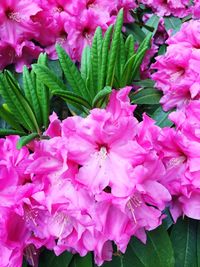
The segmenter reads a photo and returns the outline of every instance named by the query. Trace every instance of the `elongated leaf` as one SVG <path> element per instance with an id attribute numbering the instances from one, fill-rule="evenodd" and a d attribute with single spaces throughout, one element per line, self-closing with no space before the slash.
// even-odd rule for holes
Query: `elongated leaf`
<path id="1" fill-rule="evenodd" d="M 32 134 L 25 136 L 21 137 L 17 143 L 17 149 L 21 149 L 22 147 L 26 145 L 31 141 L 37 137 L 39 137 L 38 133 L 32 133 Z"/>
<path id="2" fill-rule="evenodd" d="M 143 89 L 136 92 L 131 95 L 131 102 L 137 104 L 159 104 L 160 98 L 161 98 L 161 94 L 158 90 L 151 88 L 147 89 Z"/>
<path id="3" fill-rule="evenodd" d="M 73 256 L 73 255 L 67 252 L 62 253 L 60 256 L 56 256 L 52 251 L 45 250 L 45 251 L 41 253 L 39 260 L 39 267 L 68 267 L 71 260 Z"/>
<path id="4" fill-rule="evenodd" d="M 91 253 L 88 253 L 85 257 L 81 257 L 77 254 L 74 256 L 69 266 L 70 267 L 93 267 L 92 257 Z"/>
<path id="5" fill-rule="evenodd" d="M 132 83 L 133 79 L 137 78 L 136 77 L 143 59 L 148 48 L 147 46 L 145 47 L 139 52 L 139 48 L 138 50 L 133 64 L 132 71 L 132 75 L 131 75 L 129 80 L 128 83 L 128 84 Z"/>
<path id="6" fill-rule="evenodd" d="M 143 50 L 144 50 L 145 47 L 146 49 L 147 50 L 150 45 L 150 41 L 152 37 L 152 33 L 150 33 L 146 35 L 146 36 L 140 45 L 137 51 L 137 55 L 138 54 Z"/>
<path id="7" fill-rule="evenodd" d="M 4 129 L 0 128 L 0 136 L 16 135 L 20 135 L 21 136 L 26 135 L 26 133 L 22 131 L 9 129 Z"/>
<path id="8" fill-rule="evenodd" d="M 43 65 L 35 64 L 31 66 L 32 67 L 37 76 L 38 79 L 51 90 L 66 90 L 66 87 L 62 81 L 58 78 L 57 77 L 49 68 Z"/>
<path id="9" fill-rule="evenodd" d="M 80 69 L 82 78 L 86 81 L 87 81 L 88 76 L 89 78 L 89 73 L 90 57 L 90 47 L 88 46 L 86 46 L 83 51 L 82 56 L 81 63 L 81 67 Z"/>
<path id="10" fill-rule="evenodd" d="M 115 79 L 118 81 L 122 80 L 121 79 L 122 74 L 126 60 L 125 47 L 124 38 L 123 40 L 123 36 L 121 33 L 120 37 L 120 41 L 119 54 L 117 58 L 116 68 L 115 73 Z M 114 88 L 119 88 L 115 85 L 114 83 Z"/>
<path id="11" fill-rule="evenodd" d="M 37 94 L 39 101 L 40 108 L 41 112 L 43 125 L 45 129 L 48 127 L 49 122 L 49 118 L 50 100 L 50 96 L 48 87 L 43 84 L 43 80 L 42 82 L 36 75 L 36 88 Z M 47 58 L 46 54 L 40 54 L 38 61 L 38 65 L 47 66 Z M 55 71 L 55 68 L 54 67 L 54 72 L 55 72 L 59 75 L 59 71 Z M 60 74 L 60 77 L 62 77 L 62 74 Z"/>
<path id="12" fill-rule="evenodd" d="M 58 55 L 60 63 L 66 78 L 73 90 L 76 94 L 87 98 L 89 100 L 91 99 L 90 95 L 87 89 L 85 82 L 82 77 L 80 73 L 77 68 L 71 60 L 70 58 L 65 51 L 61 46 L 57 45 L 56 48 Z"/>
<path id="13" fill-rule="evenodd" d="M 111 46 L 109 57 L 108 73 L 107 74 L 106 85 L 110 86 L 112 87 L 114 79 L 115 70 L 117 61 L 117 57 L 120 44 L 120 36 L 123 23 L 123 9 L 121 9 L 118 14 L 114 30 Z"/>
<path id="14" fill-rule="evenodd" d="M 181 217 L 174 226 L 173 226 L 171 234 L 171 239 L 175 255 L 175 267 L 198 267 L 197 262 L 198 261 L 197 256 L 197 221 L 187 218 L 184 219 L 184 221 Z"/>
<path id="15" fill-rule="evenodd" d="M 135 52 L 134 51 L 134 39 L 132 35 L 129 35 L 126 40 L 125 43 L 126 58 L 126 62 L 133 56 Z"/>
<path id="16" fill-rule="evenodd" d="M 103 99 L 111 93 L 112 91 L 111 87 L 107 86 L 105 88 L 98 92 L 98 93 L 95 97 L 92 104 L 93 107 L 99 107 L 99 103 L 102 102 L 102 98 Z"/>
<path id="17" fill-rule="evenodd" d="M 100 27 L 97 27 L 94 37 L 91 49 L 90 68 L 90 77 L 91 81 L 90 86 L 90 94 L 92 98 L 95 96 L 98 91 L 98 81 L 100 80 L 99 76 L 100 74 L 100 70 L 101 60 L 100 56 L 102 41 L 102 31 Z"/>
<path id="18" fill-rule="evenodd" d="M 170 239 L 166 230 L 162 226 L 153 231 L 147 232 L 148 237 L 147 242 L 146 244 L 142 244 L 140 241 L 135 238 L 134 237 L 130 243 L 133 253 L 137 256 L 138 260 L 138 265 L 135 266 L 138 267 L 170 267 L 174 267 L 174 258 L 172 246 Z"/>
<path id="19" fill-rule="evenodd" d="M 4 105 L 0 107 L 0 117 L 6 121 L 11 127 L 19 131 L 23 131 L 23 129 L 20 125 L 19 120 L 17 123 L 16 118 L 15 120 L 13 116 L 5 107 L 5 103 Z"/>
<path id="20" fill-rule="evenodd" d="M 136 55 L 137 54 L 133 54 L 126 63 L 123 70 L 121 78 L 120 83 L 121 86 L 119 87 L 123 87 L 127 85 L 128 85 L 129 82 L 127 82 L 131 80 L 130 76 L 131 78 L 133 70 L 133 65 L 135 61 Z"/>
<path id="21" fill-rule="evenodd" d="M 87 100 L 80 96 L 70 91 L 54 90 L 52 90 L 52 94 L 62 97 L 63 99 L 72 104 L 74 103 L 80 105 L 89 109 L 91 109 L 91 106 Z"/>
<path id="22" fill-rule="evenodd" d="M 18 85 L 12 76 L 7 70 L 5 74 L 0 76 L 0 92 L 5 100 L 6 104 L 7 104 L 9 109 L 13 115 L 26 129 L 39 132 L 39 127 L 36 120 L 35 116 L 29 104 L 23 95 Z"/>
<path id="23" fill-rule="evenodd" d="M 168 119 L 168 117 L 170 113 L 170 111 L 168 112 L 163 112 L 165 111 L 161 108 L 163 107 L 159 107 L 151 116 L 156 122 L 156 126 L 157 125 L 162 128 L 165 127 L 169 127 L 173 125 L 173 122 Z"/>
<path id="24" fill-rule="evenodd" d="M 111 36 L 113 27 L 112 28 L 112 24 L 107 30 L 104 36 L 104 38 L 102 46 L 102 54 L 101 65 L 99 81 L 98 90 L 99 91 L 105 86 L 106 80 L 107 71 L 108 63 L 109 48 Z"/>
<path id="25" fill-rule="evenodd" d="M 30 104 L 33 110 L 36 117 L 37 121 L 40 126 L 42 125 L 42 115 L 41 113 L 39 101 L 36 88 L 36 78 L 34 73 L 29 73 L 29 71 L 27 67 L 25 66 L 23 70 L 23 86 L 26 98 L 29 100 L 29 104 Z"/>

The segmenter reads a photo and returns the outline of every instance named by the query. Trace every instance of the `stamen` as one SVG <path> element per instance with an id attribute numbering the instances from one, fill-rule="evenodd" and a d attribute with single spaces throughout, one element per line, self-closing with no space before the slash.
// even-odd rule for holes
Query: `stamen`
<path id="1" fill-rule="evenodd" d="M 127 207 L 130 211 L 133 219 L 136 224 L 137 222 L 137 220 L 135 214 L 135 208 L 140 207 L 142 203 L 142 202 L 137 196 L 133 195 L 129 200 L 127 203 Z"/>
<path id="2" fill-rule="evenodd" d="M 20 13 L 18 12 L 9 12 L 7 15 L 7 17 L 11 20 L 18 22 L 22 21 L 21 20 Z"/>

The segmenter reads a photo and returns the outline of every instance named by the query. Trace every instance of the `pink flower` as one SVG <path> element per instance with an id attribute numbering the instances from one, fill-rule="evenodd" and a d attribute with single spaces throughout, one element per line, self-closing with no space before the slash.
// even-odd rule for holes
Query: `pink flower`
<path id="1" fill-rule="evenodd" d="M 72 53 L 71 55 L 72 59 L 76 59 L 80 60 L 83 48 L 87 45 L 91 45 L 94 33 L 97 27 L 99 26 L 104 30 L 106 30 L 108 26 L 101 19 L 93 9 L 87 9 L 89 10 L 84 10 L 80 15 L 78 20 L 77 17 L 71 17 L 66 21 L 64 26 L 65 30 L 68 34 L 68 43 L 71 48 Z"/>
<path id="2" fill-rule="evenodd" d="M 161 90 L 162 90 L 164 95 L 161 99 L 161 104 L 163 104 L 164 110 L 168 110 L 174 107 L 180 108 L 186 104 L 192 99 L 199 99 L 200 86 L 199 88 L 200 69 L 198 64 L 200 57 L 200 55 L 198 51 L 182 44 L 182 43 L 176 44 L 170 44 L 165 55 L 159 56 L 156 58 L 156 62 L 151 67 L 157 70 L 151 77 L 156 81 L 156 87 Z"/>
<path id="3" fill-rule="evenodd" d="M 160 149 L 160 154 L 162 155 L 162 159 L 167 171 L 163 178 L 162 182 L 168 189 L 172 196 L 171 212 L 175 221 L 182 214 L 195 219 L 199 219 L 200 217 L 198 201 L 200 190 L 199 176 L 200 172 L 199 164 L 200 160 L 199 146 L 200 136 L 199 134 L 200 130 L 200 119 L 198 114 L 200 109 L 199 102 L 195 101 L 189 104 L 185 109 L 175 112 L 170 115 L 170 119 L 176 124 L 176 130 L 166 128 L 158 139 L 161 146 Z"/>
<path id="4" fill-rule="evenodd" d="M 173 15 L 181 18 L 188 15 L 190 11 L 190 1 L 188 0 L 175 0 L 177 1 L 171 0 L 166 1 L 160 0 L 155 0 L 157 1 L 149 0 L 142 0 L 138 1 L 150 7 L 160 16 L 168 16 L 172 14 Z"/>
<path id="5" fill-rule="evenodd" d="M 18 1 L 14 0 L 7 1 L 9 0 L 7 0 L 0 3 L 0 30 L 1 40 L 9 42 L 11 44 L 15 44 L 19 41 L 25 40 L 23 39 L 25 38 L 29 38 L 30 36 L 34 37 L 37 33 L 34 29 L 34 24 L 31 18 L 31 17 L 41 10 L 39 6 L 34 1 L 30 3 L 29 1 L 25 0 L 20 0 Z"/>

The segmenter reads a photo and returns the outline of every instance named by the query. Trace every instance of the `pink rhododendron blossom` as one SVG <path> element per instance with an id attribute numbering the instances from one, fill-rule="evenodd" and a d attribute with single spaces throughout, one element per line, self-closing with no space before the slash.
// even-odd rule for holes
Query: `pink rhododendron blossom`
<path id="1" fill-rule="evenodd" d="M 168 110 L 174 107 L 180 108 L 185 105 L 191 100 L 199 99 L 200 86 L 199 88 L 200 71 L 199 64 L 200 56 L 198 48 L 199 44 L 198 32 L 199 30 L 199 22 L 190 22 L 184 24 L 179 32 L 172 37 L 167 41 L 169 45 L 165 54 L 156 58 L 156 62 L 151 67 L 157 71 L 151 76 L 156 82 L 156 87 L 163 91 L 163 96 L 161 99 L 161 104 L 163 104 L 164 110 Z"/>
<path id="2" fill-rule="evenodd" d="M 44 135 L 50 139 L 33 141 L 29 146 L 31 153 L 26 147 L 19 150 L 15 148 L 18 137 L 12 136 L 1 140 L 1 152 L 0 161 L 1 167 L 0 178 L 3 182 L 0 197 L 0 248 L 4 246 L 5 257 L 0 253 L 4 267 L 21 265 L 23 256 L 33 266 L 37 264 L 39 251 L 42 246 L 54 251 L 57 256 L 66 251 L 84 256 L 90 251 L 94 252 L 95 261 L 99 266 L 106 260 L 111 260 L 113 252 L 112 241 L 116 244 L 118 250 L 125 253 L 130 237 L 135 236 L 146 243 L 146 236 L 145 231 L 154 229 L 161 224 L 163 217 L 162 212 L 171 199 L 169 192 L 161 182 L 166 173 L 163 155 L 159 155 L 155 149 L 157 140 L 160 134 L 160 128 L 154 125 L 154 121 L 144 114 L 142 122 L 138 122 L 133 115 L 135 106 L 131 105 L 128 95 L 132 87 L 126 87 L 118 91 L 113 90 L 108 104 L 105 109 L 94 108 L 87 117 L 83 118 L 76 116 L 59 121 L 55 113 L 50 116 L 50 124 Z"/>
<path id="3" fill-rule="evenodd" d="M 177 1 L 171 0 L 166 1 L 160 0 L 140 0 L 139 2 L 144 4 L 152 8 L 154 12 L 155 12 L 160 16 L 166 16 L 173 15 L 181 18 L 188 15 L 190 11 L 190 7 L 191 5 L 189 0 L 175 0 Z"/>
<path id="4" fill-rule="evenodd" d="M 5 0 L 0 5 L 0 43 L 0 68 L 2 69 L 10 64 L 15 64 L 17 72 L 21 72 L 24 64 L 29 66 L 32 61 L 38 58 L 38 54 L 43 51 L 47 52 L 51 59 L 57 59 L 57 55 L 55 49 L 55 44 L 60 43 L 73 60 L 80 60 L 83 49 L 87 45 L 91 45 L 95 30 L 98 26 L 102 27 L 104 33 L 108 26 L 115 23 L 117 14 L 121 8 L 124 8 L 124 20 L 129 23 L 133 21 L 132 17 L 129 12 L 132 9 L 136 8 L 137 4 L 133 1 L 127 0 L 116 0 L 113 2 L 106 0 L 101 1 L 97 0 L 66 1 L 62 0 L 35 0 L 30 3 L 26 0 L 14 1 Z M 9 58 L 5 57 L 7 52 L 9 53 Z M 23 50 L 20 55 L 20 49 Z"/>
<path id="5" fill-rule="evenodd" d="M 160 152 L 167 171 L 162 181 L 165 187 L 167 187 L 172 196 L 171 212 L 175 221 L 181 215 L 185 215 L 196 220 L 200 218 L 199 206 L 200 188 L 199 178 L 200 170 L 199 164 L 200 160 L 199 146 L 200 138 L 200 118 L 198 114 L 200 109 L 200 104 L 197 100 L 190 103 L 186 108 L 170 114 L 170 119 L 176 124 L 176 129 L 164 129 L 158 140 L 161 146 L 161 150 Z"/>

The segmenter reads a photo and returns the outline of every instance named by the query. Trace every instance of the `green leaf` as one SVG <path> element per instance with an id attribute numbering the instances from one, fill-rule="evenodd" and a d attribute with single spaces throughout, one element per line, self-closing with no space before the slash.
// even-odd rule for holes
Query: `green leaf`
<path id="1" fill-rule="evenodd" d="M 66 90 L 66 86 L 65 85 L 51 70 L 47 67 L 43 65 L 35 64 L 31 66 L 32 67 L 37 76 L 37 77 L 40 81 L 42 83 L 47 86 L 50 90 Z"/>
<path id="2" fill-rule="evenodd" d="M 117 58 L 120 42 L 120 38 L 123 22 L 123 9 L 121 9 L 118 14 L 116 22 L 114 29 L 110 51 L 109 58 L 109 62 L 107 75 L 106 84 L 107 85 L 112 87 L 114 79 L 115 70 L 117 62 Z"/>
<path id="3" fill-rule="evenodd" d="M 177 18 L 172 16 L 173 17 L 165 17 L 164 20 L 165 27 L 167 31 L 169 30 L 173 30 L 173 34 L 174 34 L 179 31 L 182 24 L 182 23 L 181 19 Z"/>
<path id="4" fill-rule="evenodd" d="M 74 104 L 78 104 L 80 109 L 81 106 L 88 108 L 89 109 L 91 109 L 91 106 L 87 100 L 80 96 L 70 91 L 54 90 L 51 91 L 53 95 L 55 95 L 59 96 L 65 100 L 67 102 L 68 102 L 73 105 Z"/>
<path id="5" fill-rule="evenodd" d="M 36 77 L 36 89 L 39 101 L 40 108 L 42 116 L 42 120 L 44 128 L 47 129 L 47 128 L 49 124 L 49 116 L 50 102 L 50 98 L 49 89 L 39 80 L 37 76 Z M 53 69 L 54 74 L 58 75 L 58 77 L 62 77 L 62 72 L 60 68 L 60 64 L 58 63 L 58 59 L 57 61 L 53 61 L 54 62 L 53 65 L 51 63 L 52 61 L 48 61 L 48 66 L 51 68 L 49 69 Z M 38 65 L 47 66 L 47 55 L 45 54 L 40 54 L 40 55 L 37 62 L 38 62 Z M 59 64 L 59 68 L 58 69 L 58 64 Z"/>
<path id="6" fill-rule="evenodd" d="M 77 254 L 74 256 L 69 266 L 70 267 L 93 267 L 92 255 L 93 254 L 89 253 L 84 257 L 81 257 Z"/>
<path id="7" fill-rule="evenodd" d="M 115 80 L 116 78 L 119 82 L 121 79 L 121 78 L 123 71 L 126 60 L 125 45 L 122 33 L 120 36 L 120 44 L 119 53 L 117 58 L 117 62 L 115 74 Z M 118 88 L 118 86 L 114 84 L 114 88 Z"/>
<path id="8" fill-rule="evenodd" d="M 14 117 L 28 130 L 40 132 L 39 127 L 36 119 L 32 109 L 22 93 L 19 86 L 14 78 L 10 72 L 6 71 L 5 71 L 4 75 L 0 75 L 0 92 Z"/>
<path id="9" fill-rule="evenodd" d="M 131 100 L 131 103 L 138 104 L 158 104 L 160 100 L 161 96 L 161 94 L 158 90 L 151 88 L 147 89 L 142 89 L 135 92 L 130 96 Z"/>
<path id="10" fill-rule="evenodd" d="M 86 46 L 83 51 L 81 61 L 81 67 L 80 69 L 82 78 L 86 81 L 89 76 L 89 72 L 90 58 L 90 47 L 88 46 Z"/>
<path id="11" fill-rule="evenodd" d="M 145 36 L 145 34 L 140 27 L 139 25 L 138 27 L 138 25 L 134 23 L 129 23 L 131 24 L 127 24 L 126 27 L 126 31 L 129 36 L 129 34 L 133 35 L 134 39 L 135 40 L 139 42 L 137 43 L 141 43 L 144 40 Z"/>
<path id="12" fill-rule="evenodd" d="M 21 136 L 26 135 L 26 133 L 22 131 L 10 129 L 5 128 L 7 129 L 2 129 L 1 127 L 0 132 L 0 136 L 15 135 L 20 135 Z"/>
<path id="13" fill-rule="evenodd" d="M 87 89 L 85 82 L 82 77 L 79 71 L 75 65 L 62 47 L 58 45 L 56 45 L 56 49 L 58 54 L 59 60 L 65 76 L 67 80 L 72 88 L 74 93 L 76 93 L 76 94 L 84 97 L 88 100 L 90 101 L 91 99 L 90 95 Z"/>
<path id="14" fill-rule="evenodd" d="M 105 86 L 108 64 L 109 48 L 111 36 L 113 28 L 111 24 L 107 30 L 104 36 L 104 38 L 102 46 L 102 52 L 101 65 L 99 81 L 98 87 L 98 91 L 99 91 Z"/>
<path id="15" fill-rule="evenodd" d="M 159 24 L 160 18 L 159 16 L 158 18 L 158 16 L 154 14 L 154 15 L 149 18 L 145 24 L 147 26 L 152 27 L 152 30 L 153 36 L 156 32 Z M 146 28 L 143 28 L 143 32 L 146 34 L 150 33 L 149 32 Z"/>
<path id="16" fill-rule="evenodd" d="M 25 136 L 21 137 L 17 143 L 17 149 L 21 149 L 22 147 L 26 145 L 31 141 L 37 137 L 39 137 L 38 133 L 32 133 L 32 134 Z"/>
<path id="17" fill-rule="evenodd" d="M 134 39 L 132 35 L 129 35 L 126 40 L 125 43 L 126 58 L 126 62 L 133 56 L 135 52 L 134 49 Z"/>
<path id="18" fill-rule="evenodd" d="M 90 65 L 90 76 L 89 76 L 91 80 L 90 85 L 90 94 L 92 98 L 92 100 L 98 91 L 98 82 L 100 79 L 100 71 L 101 61 L 100 54 L 102 42 L 102 31 L 100 27 L 97 27 L 92 44 L 91 50 Z"/>
<path id="19" fill-rule="evenodd" d="M 162 128 L 165 127 L 171 127 L 173 124 L 173 122 L 168 119 L 168 117 L 171 112 L 171 111 L 166 112 L 161 108 L 163 107 L 159 107 L 151 116 L 156 122 L 156 126 L 157 125 Z"/>
<path id="20" fill-rule="evenodd" d="M 147 80 L 134 81 L 134 85 L 139 86 L 143 88 L 145 88 L 154 87 L 155 83 L 154 81 L 150 79 L 145 79 Z"/>
<path id="21" fill-rule="evenodd" d="M 37 121 L 40 126 L 42 125 L 42 115 L 41 113 L 39 101 L 37 93 L 36 84 L 36 78 L 34 73 L 29 73 L 28 67 L 24 66 L 23 73 L 23 86 L 25 94 L 26 97 L 33 110 L 36 117 Z"/>
<path id="22" fill-rule="evenodd" d="M 51 251 L 47 250 L 46 250 L 42 252 L 39 259 L 39 267 L 68 267 L 71 260 L 73 256 L 71 253 L 67 252 L 62 253 L 61 255 L 57 256 Z"/>
<path id="23" fill-rule="evenodd" d="M 105 87 L 100 91 L 98 93 L 95 97 L 92 104 L 93 108 L 95 107 L 99 107 L 99 103 L 102 102 L 102 98 L 103 99 L 109 95 L 112 91 L 111 87 L 107 86 Z"/>
<path id="24" fill-rule="evenodd" d="M 197 262 L 198 261 L 197 256 L 197 236 L 198 222 L 192 219 L 186 218 L 184 220 L 180 218 L 173 227 L 171 233 L 171 239 L 174 251 L 175 257 L 175 267 L 198 267 Z"/>
<path id="25" fill-rule="evenodd" d="M 7 107 L 6 109 L 6 104 L 3 104 L 0 108 L 0 117 L 6 121 L 11 127 L 19 131 L 23 131 L 23 129 L 20 125 L 20 123 L 21 122 L 17 121 L 16 120 L 13 116 L 11 112 L 10 113 Z"/>
<path id="26" fill-rule="evenodd" d="M 146 244 L 141 243 L 138 239 L 134 238 L 131 241 L 129 245 L 134 253 L 138 259 L 137 264 L 136 264 L 132 266 L 139 267 L 174 267 L 174 258 L 172 246 L 168 233 L 164 228 L 165 227 L 161 226 L 160 227 L 153 231 L 147 232 L 148 239 Z"/>
<path id="27" fill-rule="evenodd" d="M 141 43 L 137 51 L 137 55 L 138 54 L 144 50 L 145 48 L 147 50 L 150 45 L 150 42 L 152 37 L 152 33 L 148 33 L 150 34 L 147 34 L 143 41 Z"/>

